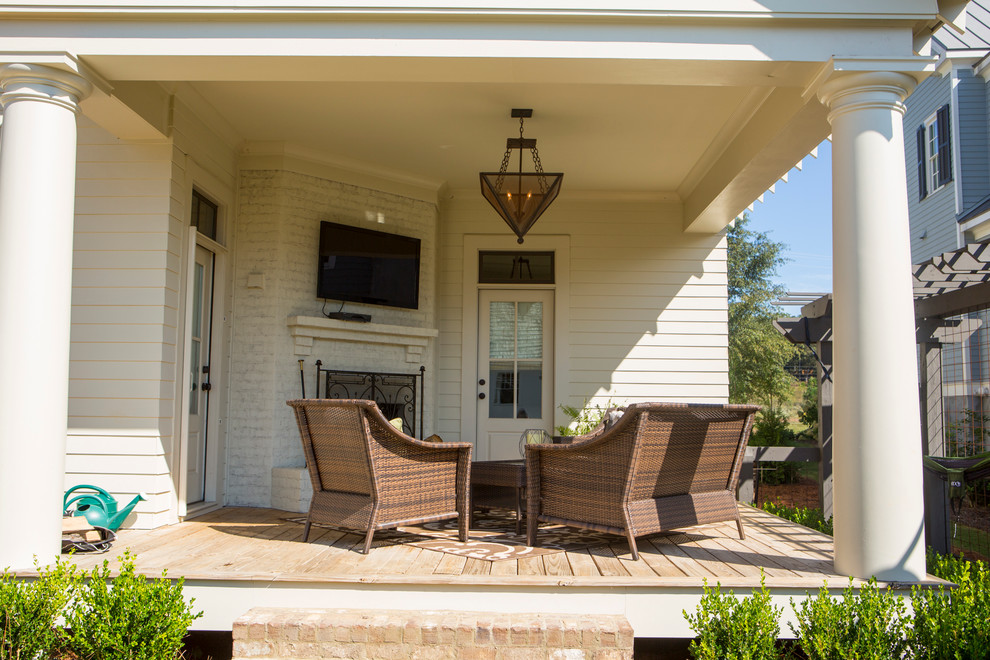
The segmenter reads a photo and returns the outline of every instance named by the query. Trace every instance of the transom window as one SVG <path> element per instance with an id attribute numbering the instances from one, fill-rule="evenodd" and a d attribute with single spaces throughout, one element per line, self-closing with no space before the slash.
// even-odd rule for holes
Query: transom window
<path id="1" fill-rule="evenodd" d="M 479 283 L 510 284 L 554 284 L 554 252 L 502 251 L 481 251 L 479 255 Z"/>
<path id="2" fill-rule="evenodd" d="M 194 189 L 192 193 L 191 224 L 197 228 L 198 232 L 216 241 L 218 232 L 218 205 L 211 201 L 198 191 Z"/>

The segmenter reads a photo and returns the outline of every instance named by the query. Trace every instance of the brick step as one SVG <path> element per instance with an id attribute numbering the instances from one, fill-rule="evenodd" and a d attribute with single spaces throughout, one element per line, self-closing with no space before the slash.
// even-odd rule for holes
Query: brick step
<path id="1" fill-rule="evenodd" d="M 314 659 L 318 658 L 452 660 L 632 660 L 633 630 L 624 616 L 604 615 L 430 611 L 280 608 L 254 608 L 235 621 L 233 629 L 233 660 Z"/>

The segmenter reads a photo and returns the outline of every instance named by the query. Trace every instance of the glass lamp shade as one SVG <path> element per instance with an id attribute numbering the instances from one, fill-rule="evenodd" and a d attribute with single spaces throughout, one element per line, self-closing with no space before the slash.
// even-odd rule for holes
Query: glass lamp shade
<path id="1" fill-rule="evenodd" d="M 529 172 L 517 173 L 481 172 L 480 177 L 482 194 L 518 237 L 518 243 L 523 243 L 523 237 L 556 198 L 560 190 L 563 173 L 545 173 Z M 540 178 L 545 179 L 544 188 L 540 184 Z M 501 178 L 501 186 L 497 185 Z M 546 192 L 540 192 L 545 188 Z"/>
<path id="2" fill-rule="evenodd" d="M 552 444 L 552 437 L 548 432 L 543 429 L 526 429 L 521 435 L 519 443 L 519 447 L 520 455 L 525 459 L 525 446 L 531 444 Z"/>

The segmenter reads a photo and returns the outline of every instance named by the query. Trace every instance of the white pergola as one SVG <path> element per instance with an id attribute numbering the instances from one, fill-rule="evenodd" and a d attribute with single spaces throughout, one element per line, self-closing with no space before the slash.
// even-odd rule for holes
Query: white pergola
<path id="1" fill-rule="evenodd" d="M 568 191 L 579 194 L 643 195 L 681 202 L 684 232 L 718 232 L 826 136 L 832 133 L 835 324 L 835 563 L 840 572 L 897 581 L 919 580 L 925 573 L 918 398 L 901 101 L 935 66 L 925 47 L 933 29 L 958 19 L 965 2 L 926 0 L 720 0 L 596 3 L 501 3 L 498 8 L 464 0 L 423 7 L 400 1 L 359 6 L 303 1 L 288 8 L 259 1 L 214 3 L 94 2 L 81 6 L 43 1 L 0 6 L 0 104 L 3 108 L 0 179 L 0 501 L 13 502 L 4 525 L 13 536 L 0 547 L 0 566 L 23 567 L 57 553 L 65 446 L 77 112 L 82 112 L 122 140 L 168 137 L 168 94 L 186 94 L 220 116 L 248 144 L 292 143 L 339 157 L 344 164 L 369 163 L 443 183 L 451 195 L 474 194 L 476 172 L 499 153 L 509 107 L 533 107 L 550 121 L 540 127 L 541 151 L 567 163 Z"/>

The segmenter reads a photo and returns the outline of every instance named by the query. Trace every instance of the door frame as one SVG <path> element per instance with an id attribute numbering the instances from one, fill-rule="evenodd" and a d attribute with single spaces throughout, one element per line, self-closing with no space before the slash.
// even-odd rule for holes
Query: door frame
<path id="1" fill-rule="evenodd" d="M 479 291 L 483 289 L 538 289 L 554 291 L 553 366 L 553 426 L 561 425 L 566 421 L 558 406 L 567 401 L 570 389 L 569 374 L 570 240 L 568 235 L 528 235 L 521 247 L 513 235 L 491 235 L 465 234 L 463 248 L 461 370 L 461 412 L 460 441 L 470 441 L 475 447 L 475 460 L 485 460 L 487 456 L 478 456 L 477 426 L 477 401 L 479 321 Z M 555 284 L 515 284 L 478 284 L 479 252 L 491 250 L 504 251 L 553 251 L 555 255 Z"/>
<path id="2" fill-rule="evenodd" d="M 171 470 L 177 516 L 181 519 L 192 513 L 200 514 L 225 504 L 226 466 L 226 424 L 229 383 L 229 331 L 230 253 L 225 244 L 230 241 L 233 198 L 232 190 L 186 157 L 187 180 L 183 197 L 186 201 L 185 213 L 190 213 L 193 188 L 218 204 L 218 242 L 200 233 L 187 223 L 183 243 L 179 325 L 176 373 L 176 400 L 178 404 L 173 416 L 174 439 Z M 210 359 L 210 382 L 220 384 L 211 390 L 206 433 L 210 441 L 206 462 L 206 485 L 203 501 L 187 507 L 188 415 L 191 388 L 190 375 L 191 353 L 192 293 L 196 246 L 202 246 L 214 254 L 213 300 Z"/>

